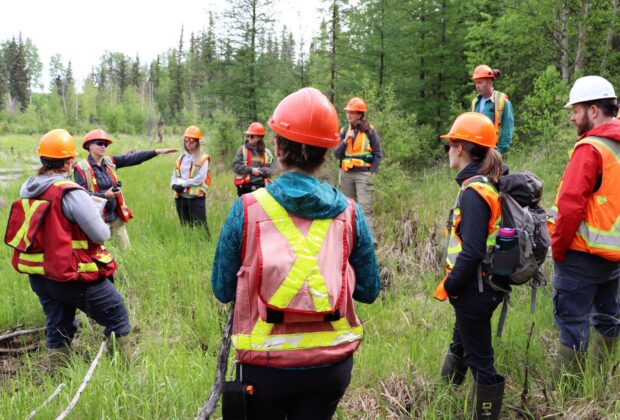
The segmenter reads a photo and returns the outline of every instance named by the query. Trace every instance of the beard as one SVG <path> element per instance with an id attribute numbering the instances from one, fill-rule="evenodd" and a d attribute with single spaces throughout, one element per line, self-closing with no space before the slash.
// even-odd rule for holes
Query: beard
<path id="1" fill-rule="evenodd" d="M 586 115 L 579 121 L 575 121 L 576 130 L 578 135 L 580 136 L 589 131 L 593 128 L 593 123 L 591 119 L 590 120 L 586 113 Z"/>

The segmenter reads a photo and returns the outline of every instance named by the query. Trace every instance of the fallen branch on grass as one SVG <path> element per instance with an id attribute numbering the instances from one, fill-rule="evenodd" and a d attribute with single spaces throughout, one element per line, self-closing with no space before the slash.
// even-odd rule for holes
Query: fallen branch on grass
<path id="1" fill-rule="evenodd" d="M 29 420 L 35 417 L 36 414 L 57 396 L 65 385 L 65 383 L 61 383 L 56 389 L 50 396 L 48 399 L 43 402 L 41 406 L 34 410 L 27 416 L 25 420 Z"/>
<path id="2" fill-rule="evenodd" d="M 91 364 L 86 375 L 83 380 L 76 393 L 74 397 L 67 408 L 55 419 L 57 420 L 61 420 L 65 418 L 70 413 L 77 403 L 82 393 L 90 380 L 95 369 L 106 347 L 106 340 L 104 340 L 101 345 L 99 350 L 95 358 Z"/>
<path id="3" fill-rule="evenodd" d="M 40 343 L 38 342 L 33 344 L 26 346 L 18 348 L 0 348 L 0 354 L 9 354 L 26 352 L 32 350 L 36 349 L 40 347 Z"/>
<path id="4" fill-rule="evenodd" d="M 216 377 L 206 404 L 201 410 L 197 418 L 199 420 L 209 419 L 213 412 L 214 412 L 222 390 L 224 380 L 226 373 L 230 348 L 234 309 L 234 300 L 230 306 L 227 321 L 223 331 L 222 343 L 218 357 L 218 360 L 216 370 Z"/>
<path id="5" fill-rule="evenodd" d="M 16 331 L 2 335 L 0 335 L 0 341 L 1 341 L 18 336 L 23 335 L 35 333 L 37 333 L 45 330 L 45 326 L 40 328 L 28 329 L 24 330 Z"/>

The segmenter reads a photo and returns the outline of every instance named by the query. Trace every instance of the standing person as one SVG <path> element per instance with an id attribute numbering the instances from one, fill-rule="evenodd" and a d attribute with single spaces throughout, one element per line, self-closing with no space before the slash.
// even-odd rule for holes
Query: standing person
<path id="1" fill-rule="evenodd" d="M 501 71 L 497 69 L 492 69 L 486 65 L 479 65 L 475 69 L 471 78 L 474 82 L 477 93 L 471 104 L 471 111 L 484 114 L 491 119 L 494 123 L 498 138 L 498 143 L 497 150 L 504 156 L 511 144 L 514 128 L 514 117 L 511 103 L 506 94 L 496 90 L 493 88 L 494 79 L 501 77 Z"/>
<path id="2" fill-rule="evenodd" d="M 210 161 L 210 156 L 202 151 L 200 143 L 202 136 L 201 130 L 195 126 L 189 126 L 184 133 L 184 146 L 185 152 L 177 159 L 171 180 L 171 187 L 175 192 L 175 199 L 176 209 L 181 223 L 202 224 L 209 238 L 210 236 L 206 215 L 206 193 L 211 183 L 211 179 L 209 171 Z"/>
<path id="3" fill-rule="evenodd" d="M 68 179 L 77 153 L 73 137 L 64 129 L 55 129 L 44 135 L 40 140 L 37 151 L 42 165 L 38 172 L 38 176 L 29 178 L 23 185 L 20 192 L 20 199 L 13 204 L 5 238 L 6 243 L 15 248 L 12 260 L 13 267 L 20 273 L 28 274 L 31 288 L 38 296 L 47 320 L 47 333 L 46 344 L 51 366 L 55 367 L 65 362 L 76 330 L 74 323 L 76 310 L 79 309 L 105 328 L 104 333 L 108 338 L 113 332 L 120 345 L 130 331 L 129 317 L 124 302 L 110 280 L 116 268 L 116 262 L 102 244 L 110 237 L 110 229 L 103 221 L 97 208 L 84 189 Z"/>
<path id="4" fill-rule="evenodd" d="M 493 313 L 503 298 L 503 292 L 496 291 L 478 276 L 479 267 L 489 247 L 494 245 L 501 218 L 501 212 L 498 189 L 503 166 L 501 156 L 496 150 L 497 138 L 493 122 L 480 113 L 467 112 L 461 115 L 455 120 L 448 134 L 440 137 L 450 140 L 445 146 L 449 156 L 450 169 L 458 170 L 456 181 L 460 188 L 455 205 L 451 210 L 449 216 L 446 261 L 446 276 L 436 291 L 435 297 L 443 301 L 447 297 L 454 308 L 455 320 L 452 340 L 442 368 L 442 377 L 449 383 L 460 385 L 464 379 L 468 367 L 474 377 L 473 394 L 476 400 L 474 418 L 497 419 L 500 413 L 504 391 L 504 378 L 497 374 L 494 364 L 494 354 L 492 346 L 491 319 Z"/>
<path id="5" fill-rule="evenodd" d="M 323 163 L 328 149 L 338 144 L 338 118 L 334 107 L 321 92 L 313 88 L 304 88 L 284 98 L 275 110 L 268 124 L 275 133 L 275 152 L 282 175 L 270 185 L 243 196 L 233 204 L 219 238 L 212 273 L 212 285 L 215 296 L 223 303 L 235 300 L 233 335 L 242 383 L 252 385 L 254 392 L 248 399 L 248 419 L 331 419 L 350 381 L 354 353 L 360 345 L 363 333 L 361 321 L 357 318 L 352 299 L 371 304 L 379 294 L 380 282 L 370 231 L 359 206 L 329 185 L 321 182 L 313 176 Z"/>
<path id="6" fill-rule="evenodd" d="M 382 152 L 378 136 L 375 130 L 364 117 L 367 112 L 367 104 L 360 98 L 355 97 L 350 100 L 345 108 L 348 123 L 347 128 L 340 129 L 340 143 L 334 150 L 334 156 L 340 160 L 340 188 L 344 194 L 357 202 L 363 211 L 374 238 L 374 242 L 376 245 L 376 237 L 374 231 L 374 220 L 372 210 L 372 200 L 374 188 L 372 177 L 377 172 L 382 156 Z"/>
<path id="7" fill-rule="evenodd" d="M 593 351 L 596 362 L 603 362 L 605 353 L 613 353 L 620 333 L 620 304 L 618 296 L 619 287 L 620 239 L 618 224 L 620 217 L 620 191 L 617 185 L 620 175 L 620 121 L 614 118 L 618 110 L 616 95 L 613 86 L 604 78 L 597 76 L 586 76 L 576 80 L 570 92 L 569 100 L 565 107 L 572 108 L 571 118 L 579 137 L 559 185 L 558 193 L 548 219 L 552 241 L 554 302 L 554 318 L 560 331 L 558 352 L 554 367 L 554 378 L 558 379 L 563 368 L 577 374 L 584 355 L 588 348 L 590 323 L 596 331 Z"/>
<path id="8" fill-rule="evenodd" d="M 247 138 L 244 145 L 239 148 L 234 159 L 232 164 L 235 175 L 234 182 L 239 196 L 263 187 L 271 181 L 271 177 L 275 171 L 275 165 L 273 161 L 273 156 L 270 150 L 265 147 L 264 137 L 266 132 L 264 126 L 257 122 L 252 122 L 245 132 Z"/>
<path id="9" fill-rule="evenodd" d="M 89 152 L 88 157 L 79 161 L 74 169 L 74 176 L 75 182 L 82 186 L 92 195 L 107 199 L 103 214 L 105 222 L 111 227 L 112 236 L 116 237 L 121 248 L 125 249 L 129 247 L 130 243 L 125 224 L 133 216 L 131 210 L 127 206 L 121 188 L 121 183 L 117 178 L 116 170 L 121 168 L 140 164 L 160 154 L 174 153 L 178 149 L 158 149 L 150 151 L 143 151 L 125 155 L 107 156 L 106 151 L 112 141 L 108 134 L 103 129 L 94 129 L 85 136 L 82 143 L 82 147 Z"/>

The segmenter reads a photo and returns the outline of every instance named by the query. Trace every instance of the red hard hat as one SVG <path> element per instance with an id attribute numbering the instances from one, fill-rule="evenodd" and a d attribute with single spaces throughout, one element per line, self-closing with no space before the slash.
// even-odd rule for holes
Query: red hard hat
<path id="1" fill-rule="evenodd" d="M 83 149 L 88 150 L 88 143 L 95 140 L 104 140 L 110 143 L 111 145 L 112 141 L 109 136 L 108 133 L 101 129 L 95 129 L 86 134 L 86 135 L 83 140 L 82 145 Z"/>
<path id="2" fill-rule="evenodd" d="M 492 68 L 487 65 L 482 64 L 484 65 L 478 65 L 475 69 L 471 78 L 471 80 L 475 80 L 485 78 L 490 78 L 494 79 L 495 78 L 495 74 Z"/>
<path id="3" fill-rule="evenodd" d="M 367 106 L 363 99 L 356 97 L 354 97 L 349 101 L 347 105 L 344 109 L 345 111 L 366 113 L 367 111 Z"/>
<path id="4" fill-rule="evenodd" d="M 333 105 L 325 95 L 315 88 L 308 87 L 299 90 L 285 97 L 278 105 L 268 123 L 269 127 L 277 134 L 292 141 L 324 148 L 331 148 L 337 146 L 339 142 L 339 125 L 337 113 Z"/>
<path id="5" fill-rule="evenodd" d="M 257 122 L 254 122 L 250 124 L 248 128 L 245 132 L 245 134 L 252 135 L 265 136 L 266 132 L 264 127 L 261 123 Z"/>
<path id="6" fill-rule="evenodd" d="M 461 140 L 466 141 L 490 148 L 495 148 L 497 144 L 497 133 L 494 124 L 486 115 L 475 112 L 466 112 L 457 117 L 448 133 L 439 137 L 452 140 Z"/>

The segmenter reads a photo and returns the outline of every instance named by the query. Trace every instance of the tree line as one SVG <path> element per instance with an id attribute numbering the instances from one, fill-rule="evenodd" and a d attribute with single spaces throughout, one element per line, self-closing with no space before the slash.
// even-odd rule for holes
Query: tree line
<path id="1" fill-rule="evenodd" d="M 318 33 L 311 39 L 295 39 L 287 25 L 277 28 L 272 0 L 233 0 L 225 12 L 207 15 L 204 29 L 186 36 L 182 29 L 177 46 L 161 53 L 151 63 L 117 52 L 105 52 L 81 86 L 76 86 L 70 60 L 55 54 L 49 62 L 50 82 L 47 94 L 32 93 L 40 84 L 42 67 L 35 44 L 20 35 L 0 44 L 0 132 L 23 132 L 40 133 L 53 126 L 64 126 L 80 131 L 98 124 L 113 132 L 151 134 L 160 118 L 170 127 L 198 124 L 224 126 L 223 134 L 253 121 L 265 121 L 279 100 L 292 91 L 311 84 L 326 93 L 339 110 L 351 96 L 363 96 L 370 104 L 370 119 L 394 151 L 392 157 L 406 165 L 432 161 L 436 156 L 436 133 L 447 128 L 454 116 L 468 108 L 474 91 L 469 75 L 477 64 L 485 63 L 502 70 L 503 76 L 496 81 L 496 88 L 508 94 L 515 108 L 517 139 L 524 146 L 550 135 L 562 118 L 560 108 L 572 80 L 583 74 L 600 74 L 620 89 L 620 43 L 617 0 L 424 0 L 323 0 L 321 11 L 322 20 Z"/>

